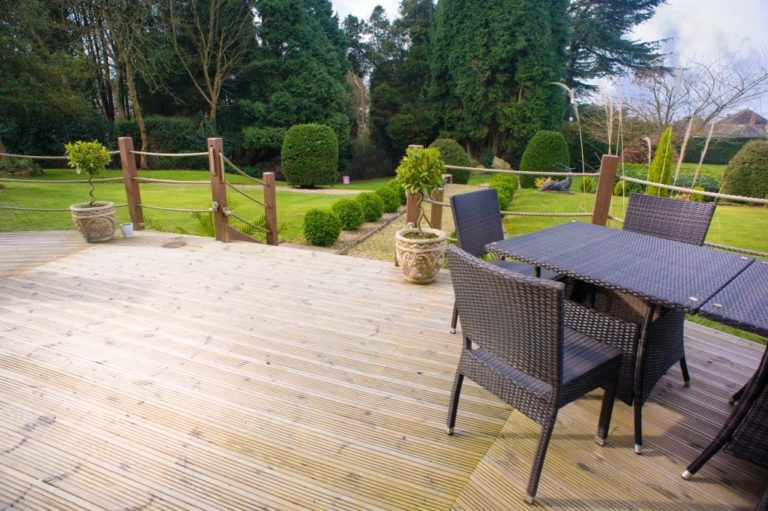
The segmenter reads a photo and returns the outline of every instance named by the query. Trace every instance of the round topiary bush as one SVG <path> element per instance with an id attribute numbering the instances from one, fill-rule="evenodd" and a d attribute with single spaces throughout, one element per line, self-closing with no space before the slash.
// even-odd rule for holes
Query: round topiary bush
<path id="1" fill-rule="evenodd" d="M 287 181 L 293 186 L 302 187 L 312 187 L 319 185 L 334 183 L 338 178 L 339 145 L 336 135 L 330 127 L 317 124 L 294 125 L 287 131 L 283 141 L 281 156 L 282 169 Z"/>
<path id="2" fill-rule="evenodd" d="M 379 196 L 371 192 L 366 192 L 356 196 L 356 198 L 363 210 L 363 215 L 366 222 L 375 222 L 381 217 L 384 211 L 384 202 Z"/>
<path id="3" fill-rule="evenodd" d="M 461 146 L 455 141 L 451 139 L 437 139 L 431 143 L 429 147 L 439 149 L 444 165 L 450 165 L 466 167 L 470 167 L 472 163 L 469 157 Z M 453 182 L 459 184 L 467 184 L 471 173 L 469 170 L 464 170 L 447 168 L 446 171 L 453 176 Z"/>
<path id="4" fill-rule="evenodd" d="M 311 209 L 305 214 L 304 221 L 304 236 L 308 243 L 317 246 L 330 246 L 337 240 L 341 230 L 341 224 L 337 216 L 329 210 L 317 209 Z"/>
<path id="5" fill-rule="evenodd" d="M 393 213 L 399 208 L 400 204 L 400 197 L 398 193 L 394 190 L 387 187 L 377 189 L 374 193 L 379 196 L 382 200 L 384 204 L 384 211 L 388 213 Z"/>
<path id="6" fill-rule="evenodd" d="M 520 164 L 520 169 L 524 171 L 539 171 L 545 173 L 563 171 L 569 168 L 570 161 L 568 147 L 561 132 L 543 130 L 536 133 L 524 150 Z M 535 188 L 536 175 L 520 175 L 521 186 L 525 188 Z"/>
<path id="7" fill-rule="evenodd" d="M 760 198 L 768 197 L 768 141 L 751 141 L 740 149 L 727 165 L 723 179 L 723 193 Z"/>
<path id="8" fill-rule="evenodd" d="M 394 191 L 397 195 L 399 199 L 401 205 L 406 205 L 406 193 L 404 187 L 396 180 L 398 179 L 393 179 L 387 183 L 386 187 Z"/>
<path id="9" fill-rule="evenodd" d="M 332 204 L 331 208 L 334 214 L 336 214 L 341 224 L 342 229 L 348 231 L 358 229 L 364 222 L 364 214 L 363 209 L 360 203 L 352 198 L 343 198 Z"/>

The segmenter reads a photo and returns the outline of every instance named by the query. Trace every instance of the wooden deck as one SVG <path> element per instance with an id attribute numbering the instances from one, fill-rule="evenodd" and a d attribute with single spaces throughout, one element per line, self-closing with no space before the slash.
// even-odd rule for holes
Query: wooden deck
<path id="1" fill-rule="evenodd" d="M 447 272 L 433 286 L 406 285 L 392 264 L 298 250 L 144 232 L 131 239 L 86 246 L 63 234 L 0 234 L 0 509 L 464 509 L 469 510 L 530 509 L 522 500 L 539 427 L 473 384 L 464 387 L 455 437 L 443 434 L 447 400 L 461 342 L 447 331 L 453 299 Z M 691 482 L 680 479 L 682 469 L 713 436 L 728 412 L 727 397 L 747 380 L 764 348 L 696 325 L 689 325 L 687 344 L 693 387 L 684 389 L 675 370 L 662 381 L 645 411 L 645 455 L 633 454 L 631 408 L 617 402 L 608 446 L 600 448 L 592 441 L 599 404 L 599 392 L 565 408 L 559 416 L 539 490 L 539 504 L 548 509 L 694 509 L 707 511 L 754 508 L 768 478 L 768 472 L 720 453 Z"/>

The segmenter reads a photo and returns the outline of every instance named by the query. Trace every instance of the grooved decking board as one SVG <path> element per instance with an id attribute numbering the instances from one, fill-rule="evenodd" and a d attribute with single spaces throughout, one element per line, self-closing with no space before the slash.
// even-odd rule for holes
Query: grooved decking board
<path id="1" fill-rule="evenodd" d="M 447 333 L 453 298 L 447 272 L 432 286 L 407 285 L 392 264 L 281 247 L 217 242 L 209 239 L 142 232 L 131 239 L 87 246 L 71 233 L 1 233 L 0 245 L 0 508 L 50 509 L 527 509 L 521 501 L 539 428 L 476 385 L 465 383 L 455 437 L 443 434 L 446 408 L 461 338 Z M 555 509 L 739 509 L 755 504 L 765 472 L 720 453 L 692 482 L 681 481 L 679 471 L 715 432 L 729 410 L 724 401 L 754 369 L 762 349 L 697 325 L 686 332 L 693 387 L 683 390 L 675 368 L 663 378 L 645 410 L 646 456 L 631 453 L 631 408 L 617 403 L 608 448 L 593 444 L 600 393 L 568 406 L 559 417 L 538 496 L 545 507 Z"/>

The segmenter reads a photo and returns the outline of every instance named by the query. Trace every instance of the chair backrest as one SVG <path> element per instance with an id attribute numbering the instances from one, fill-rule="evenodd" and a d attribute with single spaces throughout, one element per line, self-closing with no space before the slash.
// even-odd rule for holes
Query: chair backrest
<path id="1" fill-rule="evenodd" d="M 630 197 L 623 228 L 625 230 L 662 238 L 701 246 L 704 242 L 715 208 L 715 202 L 700 202 L 679 200 L 633 193 Z"/>
<path id="2" fill-rule="evenodd" d="M 485 245 L 492 242 L 502 240 L 504 236 L 496 189 L 483 190 L 455 195 L 451 197 L 451 205 L 459 246 L 464 250 L 475 256 L 479 256 L 485 253 Z"/>
<path id="3" fill-rule="evenodd" d="M 564 283 L 530 277 L 506 270 L 485 262 L 454 246 L 449 246 L 447 255 L 464 337 L 486 350 L 509 366 L 525 374 L 552 385 L 553 389 L 559 387 L 562 378 L 563 350 Z"/>

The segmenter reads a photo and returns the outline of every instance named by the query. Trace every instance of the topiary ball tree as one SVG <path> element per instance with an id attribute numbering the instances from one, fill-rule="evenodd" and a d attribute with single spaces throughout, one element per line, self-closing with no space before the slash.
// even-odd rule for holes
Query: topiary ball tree
<path id="1" fill-rule="evenodd" d="M 330 127 L 317 124 L 305 124 L 291 127 L 286 133 L 283 142 L 281 154 L 281 160 L 283 171 L 287 181 L 293 186 L 300 187 L 313 187 L 317 185 L 331 184 L 338 180 L 339 145 L 336 135 Z"/>
<path id="2" fill-rule="evenodd" d="M 429 148 L 437 148 L 440 152 L 444 165 L 448 165 L 466 167 L 470 167 L 472 163 L 469 157 L 461 146 L 455 141 L 451 139 L 437 139 L 430 144 Z M 466 170 L 446 168 L 445 170 L 452 175 L 454 184 L 467 184 L 472 171 Z"/>
<path id="3" fill-rule="evenodd" d="M 664 184 L 668 185 L 672 183 L 674 148 L 672 142 L 672 134 L 671 127 L 667 127 L 662 134 L 657 145 L 656 150 L 650 165 L 648 172 L 648 181 Z M 647 194 L 660 197 L 669 197 L 670 190 L 648 185 Z"/>
<path id="4" fill-rule="evenodd" d="M 353 198 L 343 198 L 332 204 L 331 209 L 338 217 L 341 223 L 342 229 L 348 231 L 358 229 L 364 222 L 364 213 L 361 204 Z"/>
<path id="5" fill-rule="evenodd" d="M 567 144 L 561 132 L 555 131 L 542 130 L 537 132 L 529 142 L 523 153 L 520 164 L 520 170 L 543 172 L 542 176 L 549 172 L 562 172 L 570 167 L 570 158 Z M 535 188 L 537 175 L 520 175 L 520 185 L 525 188 Z"/>
<path id="6" fill-rule="evenodd" d="M 768 198 L 768 141 L 751 141 L 744 145 L 729 162 L 726 168 L 723 179 L 723 193 L 760 198 Z"/>
<path id="7" fill-rule="evenodd" d="M 363 210 L 363 215 L 366 222 L 375 222 L 383 215 L 384 209 L 384 202 L 381 197 L 372 192 L 366 192 L 356 196 L 355 198 L 359 203 Z"/>
<path id="8" fill-rule="evenodd" d="M 312 245 L 319 246 L 330 246 L 337 240 L 341 230 L 341 224 L 337 216 L 330 211 L 316 208 L 310 210 L 305 214 L 303 230 L 305 239 Z"/>
<path id="9" fill-rule="evenodd" d="M 379 196 L 382 200 L 384 204 L 384 211 L 387 213 L 391 213 L 396 212 L 400 205 L 400 197 L 398 193 L 394 190 L 387 187 L 377 189 L 374 193 Z"/>

